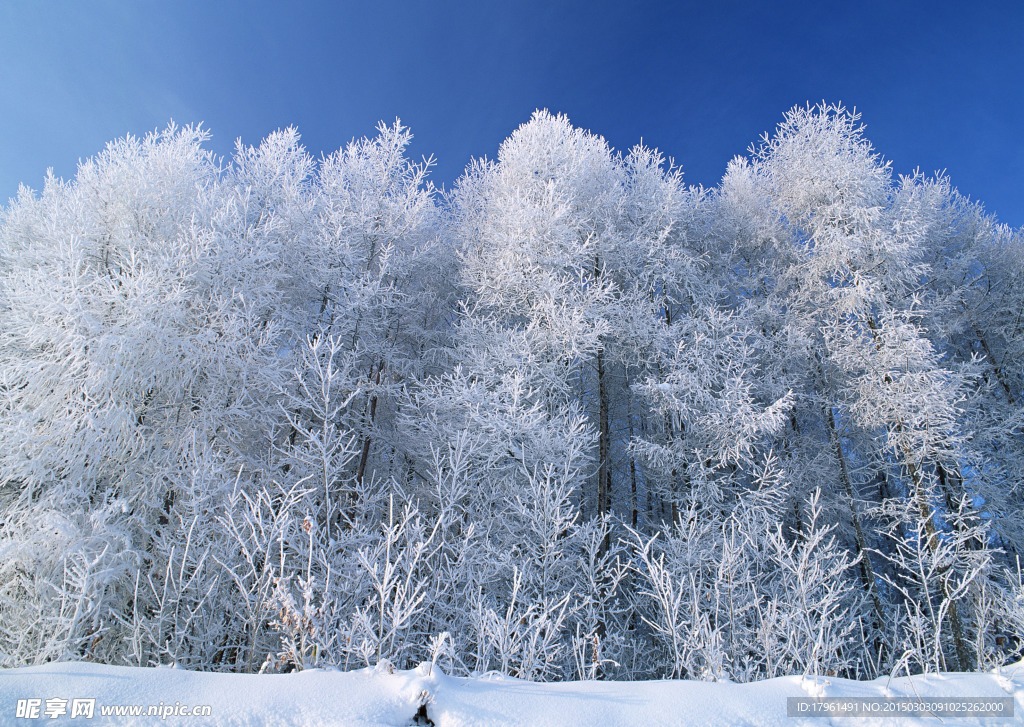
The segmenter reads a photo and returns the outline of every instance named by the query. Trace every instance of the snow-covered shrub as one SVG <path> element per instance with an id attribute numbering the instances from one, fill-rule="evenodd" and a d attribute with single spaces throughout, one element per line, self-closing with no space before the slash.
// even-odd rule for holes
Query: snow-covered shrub
<path id="1" fill-rule="evenodd" d="M 787 535 L 777 521 L 787 487 L 770 458 L 759 474 L 760 487 L 740 496 L 731 514 L 722 519 L 719 508 L 710 510 L 693 505 L 683 511 L 672 529 L 648 538 L 633 532 L 634 571 L 641 582 L 634 592 L 636 607 L 657 645 L 661 660 L 652 664 L 656 674 L 686 678 L 751 680 L 798 672 L 806 674 L 849 673 L 861 655 L 851 638 L 861 606 L 848 573 L 855 563 L 837 544 L 828 525 L 820 523 L 819 491 L 807 501 L 808 520 L 795 532 Z"/>

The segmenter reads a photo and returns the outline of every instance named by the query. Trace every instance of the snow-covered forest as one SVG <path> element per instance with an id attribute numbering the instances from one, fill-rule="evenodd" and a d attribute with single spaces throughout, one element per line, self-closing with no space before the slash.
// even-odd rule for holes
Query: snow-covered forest
<path id="1" fill-rule="evenodd" d="M 191 126 L 113 142 L 67 182 L 50 177 L 39 195 L 24 188 L 0 215 L 0 667 L 70 660 L 239 672 L 435 662 L 451 675 L 496 671 L 533 680 L 676 678 L 749 681 L 797 673 L 867 679 L 884 674 L 984 670 L 1024 656 L 1024 310 L 1024 233 L 1000 225 L 942 175 L 897 177 L 868 142 L 857 116 L 839 106 L 795 108 L 711 189 L 687 187 L 681 169 L 642 145 L 623 153 L 562 117 L 539 111 L 504 142 L 495 160 L 479 160 L 446 192 L 429 184 L 430 163 L 409 159 L 410 132 L 397 122 L 318 161 L 305 152 L 294 129 L 281 131 L 223 161 L 204 149 L 207 133 Z"/>

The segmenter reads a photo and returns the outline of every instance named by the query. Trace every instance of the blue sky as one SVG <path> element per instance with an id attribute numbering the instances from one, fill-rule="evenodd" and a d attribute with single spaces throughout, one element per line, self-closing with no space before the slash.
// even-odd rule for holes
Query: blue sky
<path id="1" fill-rule="evenodd" d="M 784 111 L 796 104 L 840 101 L 861 111 L 868 136 L 897 172 L 946 170 L 955 185 L 1011 225 L 1024 226 L 1024 0 L 949 2 L 826 2 L 673 2 L 392 0 L 315 2 L 96 0 L 6 0 L 0 7 L 0 201 L 15 195 L 19 181 L 39 189 L 47 167 L 69 178 L 78 159 L 97 153 L 112 138 L 162 128 L 172 118 L 179 123 L 201 122 L 213 132 L 212 149 L 228 156 L 237 137 L 252 145 L 274 129 L 295 124 L 312 153 L 330 152 L 357 136 L 372 134 L 377 121 L 401 118 L 415 133 L 413 154 L 436 156 L 435 183 L 450 186 L 473 156 L 494 155 L 500 142 L 538 107 L 567 113 L 574 123 L 600 134 L 621 150 L 643 140 L 681 163 L 689 184 L 716 185 L 730 159 L 779 122 Z"/>

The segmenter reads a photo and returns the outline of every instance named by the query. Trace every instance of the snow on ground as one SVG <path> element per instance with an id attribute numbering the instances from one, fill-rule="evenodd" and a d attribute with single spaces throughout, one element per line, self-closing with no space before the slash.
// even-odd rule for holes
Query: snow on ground
<path id="1" fill-rule="evenodd" d="M 899 725 L 1024 725 L 1024 661 L 995 673 L 931 675 L 860 682 L 834 678 L 816 680 L 788 677 L 747 684 L 682 681 L 538 683 L 500 677 L 456 678 L 424 665 L 415 670 L 393 672 L 385 667 L 348 672 L 315 670 L 279 675 L 255 675 L 202 673 L 170 668 L 145 669 L 80 663 L 59 663 L 0 671 L 0 725 L 62 724 L 273 725 L 405 726 L 413 724 L 422 704 L 426 703 L 426 716 L 439 727 L 497 727 L 501 726 L 628 727 L 738 725 L 801 727 Z M 787 697 L 931 698 L 1012 698 L 1013 718 L 950 717 L 852 718 L 787 716 Z M 142 716 L 104 716 L 105 710 L 140 707 Z M 181 716 L 185 709 L 209 706 L 209 716 Z M 86 715 L 92 699 L 92 718 Z"/>

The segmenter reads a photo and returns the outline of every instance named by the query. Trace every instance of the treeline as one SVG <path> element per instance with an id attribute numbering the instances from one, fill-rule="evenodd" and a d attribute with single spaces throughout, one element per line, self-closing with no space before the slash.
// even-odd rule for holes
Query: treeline
<path id="1" fill-rule="evenodd" d="M 711 189 L 694 188 L 656 151 L 640 146 L 622 154 L 562 117 L 539 111 L 502 144 L 496 161 L 476 160 L 450 192 L 439 192 L 406 153 L 411 133 L 397 123 L 316 162 L 289 128 L 223 162 L 202 148 L 207 133 L 192 126 L 114 142 L 67 181 L 49 178 L 40 194 L 23 189 L 0 217 L 0 666 L 74 659 L 234 671 L 435 660 L 456 673 L 500 672 L 535 679 L 672 677 L 749 680 L 799 672 L 868 678 L 899 671 L 980 670 L 1023 656 L 1024 598 L 1018 555 L 1024 545 L 1024 238 L 960 195 L 944 176 L 895 177 L 865 138 L 857 116 L 840 107 L 795 108 Z"/>

